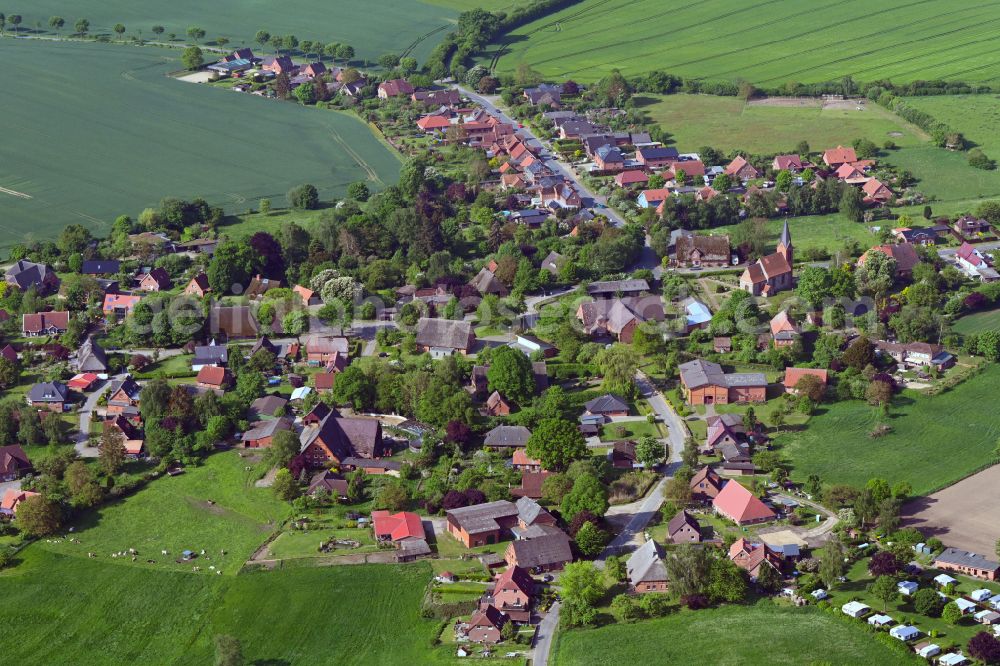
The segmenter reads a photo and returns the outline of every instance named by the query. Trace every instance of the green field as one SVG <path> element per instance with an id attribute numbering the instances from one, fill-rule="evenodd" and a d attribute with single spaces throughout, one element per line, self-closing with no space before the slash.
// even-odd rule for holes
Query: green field
<path id="1" fill-rule="evenodd" d="M 594 81 L 616 68 L 630 75 L 656 69 L 683 76 L 719 80 L 745 79 L 757 85 L 778 86 L 794 81 L 809 82 L 837 80 L 848 74 L 860 82 L 888 78 L 897 81 L 944 79 L 976 81 L 996 80 L 1000 55 L 989 49 L 1000 21 L 1000 5 L 993 3 L 961 5 L 945 0 L 900 3 L 893 0 L 853 0 L 837 3 L 804 3 L 793 0 L 711 0 L 678 4 L 646 0 L 586 0 L 513 31 L 499 63 L 499 71 L 512 72 L 520 62 L 528 63 L 547 77 Z M 496 52 L 496 44 L 485 54 L 489 60 Z"/>
<path id="2" fill-rule="evenodd" d="M 838 665 L 867 663 L 880 664 L 908 663 L 870 636 L 860 627 L 810 608 L 780 607 L 765 603 L 752 607 L 732 606 L 708 610 L 679 612 L 663 618 L 631 624 L 611 625 L 597 629 L 569 631 L 558 635 L 552 662 L 558 666 L 582 664 L 604 665 L 630 663 L 673 664 L 784 664 L 793 665 L 820 663 Z"/>
<path id="3" fill-rule="evenodd" d="M 0 191 L 2 211 L 0 251 L 27 239 L 53 237 L 68 223 L 82 223 L 104 236 L 118 214 L 136 215 L 166 196 L 186 198 L 201 196 L 236 213 L 255 206 L 259 196 L 271 197 L 277 207 L 283 205 L 286 191 L 299 183 L 313 182 L 325 199 L 343 195 L 350 182 L 368 179 L 374 189 L 396 180 L 400 164 L 397 155 L 378 140 L 365 124 L 349 114 L 309 108 L 174 80 L 163 75 L 178 67 L 176 50 L 81 43 L 49 43 L 0 39 L 0 55 L 7 64 L 0 73 L 4 90 L 3 137 L 0 141 L 0 187 L 32 197 L 26 198 Z"/>
<path id="4" fill-rule="evenodd" d="M 449 663 L 448 654 L 429 648 L 438 624 L 419 617 L 420 599 L 431 573 L 428 564 L 401 566 L 377 565 L 288 569 L 235 576 L 210 576 L 151 570 L 56 555 L 34 545 L 22 554 L 24 560 L 18 567 L 0 573 L 0 633 L 5 663 L 110 665 L 126 663 L 199 665 L 212 662 L 212 637 L 223 632 L 240 638 L 248 664 L 360 664 Z"/>
<path id="5" fill-rule="evenodd" d="M 992 460 L 991 454 L 1000 435 L 1000 416 L 982 408 L 984 396 L 992 395 L 1000 379 L 1000 367 L 992 363 L 987 369 L 951 390 L 935 396 L 924 396 L 908 390 L 898 397 L 887 421 L 894 431 L 874 441 L 867 435 L 875 425 L 875 411 L 863 401 L 847 401 L 821 406 L 803 431 L 785 433 L 775 438 L 782 454 L 793 466 L 793 480 L 802 482 L 811 474 L 817 474 L 827 484 L 845 483 L 860 488 L 872 477 L 884 477 L 892 484 L 901 481 L 910 482 L 915 495 L 927 494 L 967 476 Z"/>
<path id="6" fill-rule="evenodd" d="M 799 107 L 775 106 L 759 103 L 749 105 L 737 98 L 706 95 L 676 94 L 660 96 L 643 95 L 635 98 L 637 106 L 648 114 L 649 119 L 671 134 L 673 142 L 682 150 L 695 150 L 702 146 L 711 146 L 724 151 L 741 150 L 762 154 L 794 151 L 799 141 L 806 140 L 814 151 L 851 143 L 855 138 L 867 138 L 880 145 L 889 138 L 899 145 L 918 145 L 921 141 L 917 134 L 897 117 L 871 103 L 862 112 L 852 105 L 849 109 L 825 108 L 815 105 Z"/>
<path id="7" fill-rule="evenodd" d="M 977 312 L 964 316 L 955 321 L 952 326 L 952 330 L 961 335 L 967 335 L 975 333 L 980 333 L 987 330 L 1000 330 L 1000 309 Z"/>
<path id="8" fill-rule="evenodd" d="M 236 572 L 256 549 L 289 514 L 288 506 L 277 499 L 269 489 L 253 487 L 253 477 L 244 469 L 248 464 L 232 450 L 210 456 L 202 466 L 175 477 L 164 476 L 127 498 L 89 513 L 73 524 L 79 544 L 64 539 L 56 543 L 41 543 L 37 547 L 86 559 L 90 551 L 96 553 L 97 559 L 110 565 L 188 571 L 197 563 L 205 574 L 211 574 L 210 565 L 229 573 Z M 182 550 L 204 551 L 208 557 L 193 563 L 177 564 Z M 135 548 L 139 554 L 136 564 L 125 558 L 110 558 L 112 553 Z M 168 551 L 169 556 L 161 556 L 164 549 Z"/>
<path id="9" fill-rule="evenodd" d="M 989 155 L 1000 155 L 1000 95 L 954 95 L 952 96 L 925 96 L 908 98 L 906 102 L 908 106 L 928 112 L 936 118 L 963 133 L 967 139 L 980 147 Z"/>
<path id="10" fill-rule="evenodd" d="M 838 214 L 830 214 L 787 218 L 794 246 L 798 252 L 808 249 L 822 249 L 832 254 L 843 250 L 847 241 L 857 241 L 863 249 L 875 244 L 876 238 L 864 224 L 854 222 Z M 776 247 L 785 219 L 773 219 L 766 222 L 766 228 L 768 235 L 768 247 Z M 733 233 L 737 225 L 714 227 L 704 232 L 714 234 Z M 798 258 L 803 258 L 799 253 Z"/>
<path id="11" fill-rule="evenodd" d="M 382 0 L 374 7 L 345 0 L 285 0 L 281 2 L 234 0 L 172 0 L 168 2 L 153 0 L 85 0 L 81 2 L 66 0 L 35 0 L 18 7 L 9 7 L 8 15 L 17 9 L 23 17 L 22 32 L 27 29 L 52 33 L 48 26 L 49 16 L 60 15 L 67 20 L 61 34 L 68 35 L 78 17 L 89 19 L 91 35 L 112 34 L 112 26 L 121 21 L 127 28 L 126 36 L 141 36 L 146 39 L 157 39 L 150 29 L 156 24 L 166 28 L 160 40 L 165 42 L 171 33 L 175 33 L 179 41 L 187 41 L 187 27 L 198 26 L 207 32 L 204 42 L 212 43 L 219 36 L 230 39 L 230 46 L 244 44 L 256 46 L 254 36 L 260 29 L 279 35 L 294 35 L 300 39 L 347 43 L 354 46 L 358 59 L 374 60 L 384 53 L 410 54 L 423 61 L 447 29 L 453 26 L 458 10 L 467 3 L 461 0 L 427 3 L 416 0 Z"/>

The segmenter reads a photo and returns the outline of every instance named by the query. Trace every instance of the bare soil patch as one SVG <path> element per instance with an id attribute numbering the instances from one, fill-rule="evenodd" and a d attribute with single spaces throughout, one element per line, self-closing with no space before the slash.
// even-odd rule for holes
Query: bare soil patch
<path id="1" fill-rule="evenodd" d="M 906 504 L 903 509 L 903 524 L 921 529 L 926 536 L 936 536 L 948 545 L 979 553 L 988 557 L 993 556 L 995 544 L 1000 534 L 1000 465 L 995 465 L 941 491 Z"/>
<path id="2" fill-rule="evenodd" d="M 823 102 L 820 98 L 804 97 L 767 97 L 747 101 L 747 106 L 761 106 L 774 107 L 797 108 L 819 108 L 823 106 Z"/>

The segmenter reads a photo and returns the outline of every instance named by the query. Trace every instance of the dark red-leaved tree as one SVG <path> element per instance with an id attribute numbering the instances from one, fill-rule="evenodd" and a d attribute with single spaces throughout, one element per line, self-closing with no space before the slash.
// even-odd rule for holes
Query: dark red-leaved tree
<path id="1" fill-rule="evenodd" d="M 472 432 L 468 425 L 461 421 L 453 420 L 447 423 L 445 428 L 446 432 L 445 441 L 456 444 L 461 448 L 465 449 L 472 439 Z"/>
<path id="2" fill-rule="evenodd" d="M 971 638 L 968 644 L 968 649 L 970 656 L 987 664 L 1000 664 L 1000 639 L 987 632 L 983 631 L 978 633 Z"/>
<path id="3" fill-rule="evenodd" d="M 464 491 L 464 495 L 468 505 L 472 505 L 481 504 L 486 502 L 486 495 L 480 490 L 475 488 L 471 488 Z"/>
<path id="4" fill-rule="evenodd" d="M 681 602 L 691 610 L 698 610 L 706 608 L 710 605 L 708 597 L 702 594 L 690 594 L 681 598 Z"/>
<path id="5" fill-rule="evenodd" d="M 468 505 L 468 501 L 465 494 L 459 491 L 453 490 L 449 490 L 442 499 L 441 507 L 446 511 L 463 507 Z"/>
<path id="6" fill-rule="evenodd" d="M 568 527 L 568 533 L 574 538 L 579 530 L 585 523 L 589 522 L 593 523 L 597 527 L 602 527 L 602 518 L 587 510 L 583 510 L 576 514 L 573 518 Z"/>
<path id="7" fill-rule="evenodd" d="M 894 575 L 900 570 L 900 565 L 896 555 L 888 551 L 880 551 L 873 556 L 869 564 L 869 571 L 873 576 Z"/>
<path id="8" fill-rule="evenodd" d="M 281 248 L 277 241 L 269 234 L 265 232 L 257 232 L 249 239 L 249 244 L 261 257 L 263 261 L 261 269 L 261 274 L 266 277 L 276 279 L 283 279 L 285 275 L 285 266 Z"/>

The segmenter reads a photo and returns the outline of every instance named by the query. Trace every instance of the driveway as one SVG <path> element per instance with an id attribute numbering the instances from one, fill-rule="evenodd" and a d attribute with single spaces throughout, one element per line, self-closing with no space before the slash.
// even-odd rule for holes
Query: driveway
<path id="1" fill-rule="evenodd" d="M 682 459 L 682 452 L 686 437 L 687 429 L 682 420 L 652 383 L 647 376 L 640 372 L 636 376 L 635 380 L 641 395 L 647 402 L 655 414 L 668 428 L 669 456 L 666 475 L 670 476 L 680 466 Z"/>
<path id="2" fill-rule="evenodd" d="M 16 479 L 16 480 L 4 482 L 0 482 L 0 498 L 5 494 L 7 490 L 20 490 L 22 481 L 20 479 Z"/>
<path id="3" fill-rule="evenodd" d="M 597 195 L 586 187 L 580 180 L 571 165 L 552 157 L 543 158 L 539 156 L 545 165 L 555 173 L 563 175 L 566 179 L 573 183 L 575 188 L 585 200 L 585 204 L 589 202 L 591 206 L 597 208 L 600 214 L 607 216 L 613 225 L 618 227 L 624 226 L 625 221 L 619 214 L 607 206 L 607 201 L 605 197 Z M 478 94 L 462 86 L 457 86 L 458 90 L 469 99 L 475 102 L 502 121 L 518 127 L 520 123 L 507 115 L 495 104 L 499 100 L 495 97 L 490 98 Z M 537 148 L 548 147 L 546 143 L 532 132 L 531 128 L 526 125 L 516 131 L 525 139 L 525 143 L 531 148 Z M 549 150 L 550 155 L 558 154 Z"/>
<path id="4" fill-rule="evenodd" d="M 87 447 L 93 413 L 97 410 L 99 398 L 108 390 L 112 382 L 126 378 L 127 373 L 122 373 L 111 378 L 90 394 L 79 412 L 79 431 L 76 437 L 75 446 L 78 455 L 85 458 L 99 456 L 96 447 Z"/>
<path id="5" fill-rule="evenodd" d="M 549 659 L 553 639 L 558 628 L 560 609 L 560 602 L 554 602 L 539 624 L 534 639 L 532 663 L 535 666 L 547 666 Z"/>

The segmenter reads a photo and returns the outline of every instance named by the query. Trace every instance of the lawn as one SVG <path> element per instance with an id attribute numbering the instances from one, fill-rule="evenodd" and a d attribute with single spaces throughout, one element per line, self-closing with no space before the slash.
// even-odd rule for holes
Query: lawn
<path id="1" fill-rule="evenodd" d="M 749 105 L 737 98 L 706 95 L 677 94 L 661 96 L 645 95 L 636 98 L 637 106 L 648 114 L 649 120 L 659 124 L 672 135 L 672 141 L 683 151 L 693 151 L 702 146 L 711 146 L 724 151 L 739 149 L 753 153 L 795 152 L 798 143 L 805 139 L 815 151 L 839 145 L 849 145 L 855 138 L 867 138 L 880 145 L 890 137 L 897 145 L 915 145 L 921 142 L 920 137 L 897 117 L 873 104 L 868 104 L 862 112 L 852 106 L 848 109 L 823 108 L 819 106 L 799 107 L 771 106 L 760 104 Z"/>
<path id="2" fill-rule="evenodd" d="M 189 571 L 197 564 L 206 575 L 211 565 L 229 574 L 238 571 L 253 552 L 288 515 L 288 505 L 278 500 L 270 489 L 254 487 L 245 462 L 236 451 L 227 451 L 210 456 L 201 467 L 189 467 L 184 474 L 175 477 L 163 476 L 129 497 L 88 513 L 73 523 L 78 544 L 65 539 L 54 543 L 40 543 L 37 547 L 85 559 L 90 551 L 96 553 L 99 561 L 123 568 L 163 569 Z M 185 549 L 206 553 L 197 562 L 180 564 L 175 561 Z M 135 564 L 126 558 L 111 559 L 111 554 L 135 548 L 139 554 Z M 168 556 L 160 554 L 166 548 Z"/>
<path id="3" fill-rule="evenodd" d="M 4 646 L 5 663 L 71 663 L 98 666 L 127 663 L 160 664 L 211 664 L 213 635 L 230 634 L 240 638 L 248 664 L 331 664 L 453 663 L 449 654 L 429 647 L 439 623 L 419 617 L 420 602 L 431 568 L 425 563 L 402 566 L 375 565 L 313 568 L 294 568 L 234 576 L 207 576 L 112 565 L 103 561 L 60 556 L 34 545 L 24 552 L 22 564 L 0 574 L 0 641 Z"/>
<path id="4" fill-rule="evenodd" d="M 167 3 L 150 0 L 35 0 L 19 8 L 23 16 L 22 33 L 35 28 L 49 33 L 48 18 L 59 14 L 67 19 L 62 34 L 69 34 L 77 18 L 84 17 L 90 21 L 90 34 L 111 34 L 111 27 L 120 21 L 127 27 L 126 38 L 140 34 L 146 39 L 168 41 L 171 33 L 175 33 L 179 43 L 189 39 L 185 33 L 190 26 L 199 26 L 208 33 L 204 41 L 212 45 L 217 37 L 224 36 L 230 40 L 229 48 L 244 44 L 258 47 L 253 38 L 260 29 L 279 35 L 294 35 L 301 39 L 348 43 L 356 49 L 356 62 L 375 61 L 381 54 L 390 53 L 412 55 L 422 62 L 439 41 L 444 28 L 451 27 L 464 0 L 431 3 L 412 0 L 381 0 L 376 8 L 343 0 L 286 0 L 280 3 L 238 0 L 218 0 L 208 3 L 197 0 L 173 0 Z M 165 32 L 159 39 L 150 31 L 154 25 L 164 26 Z"/>
<path id="5" fill-rule="evenodd" d="M 811 663 L 850 664 L 872 663 L 881 664 L 907 663 L 886 647 L 878 643 L 861 628 L 812 608 L 781 607 L 765 602 L 751 607 L 729 606 L 711 610 L 681 611 L 663 618 L 624 625 L 611 625 L 595 629 L 568 631 L 557 635 L 553 663 L 559 666 L 578 664 L 667 663 L 685 664 L 704 663 L 708 660 L 713 664 L 784 664 L 795 665 Z"/>
<path id="6" fill-rule="evenodd" d="M 809 249 L 823 250 L 832 254 L 844 250 L 846 244 L 856 242 L 866 249 L 875 243 L 876 238 L 864 224 L 854 222 L 839 214 L 830 214 L 787 218 L 794 245 L 800 260 L 803 256 L 802 252 Z M 775 247 L 780 236 L 785 219 L 774 219 L 766 221 L 766 229 L 768 237 L 768 247 Z M 734 233 L 736 225 L 707 229 L 705 233 L 717 234 Z"/>
<path id="7" fill-rule="evenodd" d="M 4 138 L 0 145 L 0 187 L 25 196 L 0 192 L 3 211 L 1 251 L 27 239 L 53 237 L 68 223 L 83 223 L 99 235 L 106 235 L 114 218 L 124 213 L 134 217 L 166 196 L 189 198 L 200 196 L 232 213 L 255 208 L 260 197 L 270 197 L 276 206 L 285 205 L 285 192 L 303 182 L 315 183 L 323 200 L 342 196 L 351 182 L 368 179 L 373 190 L 396 180 L 400 163 L 396 154 L 379 141 L 362 121 L 346 113 L 310 108 L 178 81 L 163 75 L 178 67 L 178 50 L 152 47 L 142 48 L 86 43 L 0 40 L 0 55 L 8 65 L 0 74 L 0 83 L 5 84 Z"/>
<path id="8" fill-rule="evenodd" d="M 1000 309 L 977 312 L 964 316 L 956 320 L 951 327 L 953 331 L 963 336 L 976 333 L 980 333 L 987 330 L 1000 330 Z"/>
<path id="9" fill-rule="evenodd" d="M 958 6 L 947 0 L 929 0 L 917 4 L 880 0 L 820 4 L 778 0 L 738 3 L 716 0 L 678 5 L 648 0 L 585 0 L 523 26 L 503 38 L 506 44 L 497 69 L 504 73 L 513 72 L 520 63 L 527 63 L 548 77 L 595 81 L 616 68 L 629 75 L 656 69 L 682 76 L 718 80 L 742 78 L 758 85 L 777 86 L 793 81 L 811 82 L 837 80 L 848 74 L 859 82 L 888 78 L 897 81 L 944 79 L 978 81 L 995 80 L 1000 55 L 987 50 L 995 34 L 994 22 L 1000 20 L 1000 6 L 990 3 Z M 496 56 L 497 44 L 487 49 L 486 59 Z"/>
<path id="10" fill-rule="evenodd" d="M 180 355 L 171 356 L 146 366 L 143 370 L 135 375 L 139 379 L 149 379 L 159 377 L 177 377 L 186 374 L 193 376 L 198 374 L 191 370 L 191 363 L 193 359 L 193 354 L 178 354 Z"/>
<path id="11" fill-rule="evenodd" d="M 275 539 L 269 546 L 270 557 L 277 559 L 307 558 L 314 557 L 326 557 L 376 552 L 378 549 L 368 528 L 351 528 L 337 529 L 321 527 L 307 531 L 293 530 L 284 532 Z M 355 540 L 362 544 L 359 548 L 339 548 L 327 553 L 319 551 L 319 544 L 334 538 Z"/>
<path id="12" fill-rule="evenodd" d="M 815 473 L 827 484 L 842 483 L 861 488 L 871 477 L 884 477 L 891 483 L 906 481 L 911 484 L 915 495 L 927 494 L 965 477 L 990 462 L 1000 431 L 1000 416 L 983 407 L 982 397 L 992 394 L 1000 378 L 1000 366 L 991 365 L 984 371 L 941 395 L 927 396 L 908 390 L 898 397 L 887 422 L 893 431 L 875 441 L 868 436 L 875 423 L 873 409 L 862 401 L 846 401 L 820 407 L 803 430 L 785 433 L 775 438 L 782 454 L 793 466 L 792 478 L 800 482 Z M 955 437 L 955 428 L 960 428 L 963 436 Z"/>
<path id="13" fill-rule="evenodd" d="M 601 427 L 601 441 L 635 440 L 648 435 L 659 438 L 663 436 L 657 423 L 649 423 L 645 421 L 626 421 L 606 424 Z"/>

